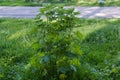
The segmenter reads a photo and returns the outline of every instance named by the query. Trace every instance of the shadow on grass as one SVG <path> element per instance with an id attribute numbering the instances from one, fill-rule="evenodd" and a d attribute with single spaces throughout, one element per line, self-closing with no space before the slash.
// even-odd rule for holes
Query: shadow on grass
<path id="1" fill-rule="evenodd" d="M 87 34 L 88 34 L 84 39 L 81 44 L 81 49 L 83 52 L 84 53 L 80 60 L 81 64 L 79 69 L 78 74 L 80 74 L 79 77 L 83 77 L 82 80 L 85 80 L 90 78 L 91 80 L 91 75 L 98 80 L 108 80 L 114 78 L 115 80 L 119 80 L 118 76 L 119 78 L 120 76 L 118 75 L 119 76 L 115 75 L 118 74 L 117 72 L 113 73 L 111 73 L 113 69 L 117 69 L 115 70 L 120 71 L 118 68 L 120 65 L 120 34 L 120 18 L 119 20 L 115 19 L 98 19 L 93 20 L 84 20 L 80 22 L 82 22 L 81 25 L 84 28 L 85 25 L 85 29 L 82 30 L 86 30 Z M 90 29 L 92 30 L 87 30 L 87 28 Z M 95 27 L 99 26 L 98 27 L 98 28 Z M 108 76 L 105 75 L 108 74 Z M 97 24 L 99 25 L 96 25 Z M 100 26 L 102 27 L 99 27 Z"/>
<path id="2" fill-rule="evenodd" d="M 83 61 L 87 62 L 93 65 L 99 65 L 99 67 L 101 66 L 102 68 L 101 64 L 104 64 L 104 68 L 106 65 L 106 61 L 108 66 L 108 63 L 113 63 L 114 65 L 114 60 L 116 64 L 117 61 L 120 61 L 120 59 L 118 59 L 118 56 L 120 56 L 120 30 L 120 20 L 114 19 L 116 20 L 112 19 L 109 19 L 111 20 L 106 20 L 106 21 L 104 20 L 106 24 L 104 26 L 100 25 L 103 26 L 97 30 L 94 31 L 88 34 L 81 44 L 81 48 L 84 54 L 84 59 Z"/>

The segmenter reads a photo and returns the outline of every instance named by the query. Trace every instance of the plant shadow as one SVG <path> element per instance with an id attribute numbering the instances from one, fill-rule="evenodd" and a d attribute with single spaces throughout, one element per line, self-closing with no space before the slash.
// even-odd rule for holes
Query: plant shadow
<path id="1" fill-rule="evenodd" d="M 103 67 L 99 65 L 103 64 L 104 64 L 104 67 L 107 66 L 106 63 L 107 61 L 107 65 L 109 63 L 118 63 L 116 62 L 120 61 L 118 58 L 120 50 L 120 26 L 119 28 L 120 24 L 120 22 L 119 24 L 120 20 L 118 19 L 113 19 L 107 20 L 109 19 L 105 20 L 104 21 L 105 25 L 98 29 L 93 31 L 92 33 L 92 31 L 86 35 L 86 36 L 83 40 L 81 44 L 81 48 L 84 54 L 82 59 L 83 59 L 84 62 L 87 62 L 91 64 L 92 65 L 98 65 L 100 66 L 98 67 Z M 101 18 L 100 20 L 102 20 Z"/>

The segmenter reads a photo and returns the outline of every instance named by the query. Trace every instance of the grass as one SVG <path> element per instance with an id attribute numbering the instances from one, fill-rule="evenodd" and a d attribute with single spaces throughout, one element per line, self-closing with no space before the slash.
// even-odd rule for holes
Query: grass
<path id="1" fill-rule="evenodd" d="M 120 19 L 81 19 L 80 21 L 81 27 L 74 28 L 75 31 L 79 31 L 83 34 L 83 38 L 81 44 L 81 49 L 83 52 L 84 53 L 82 57 L 81 64 L 82 70 L 90 70 L 90 72 L 94 72 L 93 69 L 98 70 L 101 72 L 107 73 L 106 67 L 107 68 L 111 70 L 109 71 L 111 71 L 119 67 L 120 55 L 120 23 Z M 26 65 L 31 57 L 37 52 L 33 49 L 32 45 L 33 41 L 34 43 L 36 39 L 36 34 L 32 32 L 35 29 L 36 25 L 33 19 L 0 19 L 0 80 L 5 80 L 9 79 L 14 80 L 19 80 L 19 73 L 22 72 L 24 65 Z M 87 73 L 83 73 L 80 71 L 81 76 L 86 76 Z M 96 74 L 97 72 L 93 73 Z M 86 65 L 87 67 L 87 68 L 85 67 Z"/>
<path id="2" fill-rule="evenodd" d="M 98 4 L 98 0 L 79 0 L 76 5 L 81 6 L 120 6 L 119 0 L 105 0 L 105 1 L 104 5 L 100 5 Z"/>
<path id="3" fill-rule="evenodd" d="M 101 20 L 98 19 L 94 20 L 86 20 L 82 22 L 85 23 L 81 25 L 85 27 L 82 27 L 78 29 L 76 29 L 83 33 L 84 36 L 82 44 L 81 45 L 83 46 L 81 46 L 84 53 L 88 55 L 88 57 L 91 56 L 89 60 L 87 61 L 94 63 L 96 66 L 96 64 L 100 64 L 101 63 L 102 65 L 107 58 L 111 61 L 112 59 L 119 60 L 117 57 L 119 57 L 120 49 L 120 25 L 119 21 L 120 21 L 119 19 L 113 19 L 107 20 L 109 19 Z M 99 57 L 103 56 L 102 59 Z M 97 62 L 95 61 L 101 61 L 99 62 L 95 63 Z"/>
<path id="4" fill-rule="evenodd" d="M 120 6 L 119 0 L 105 0 L 105 4 L 104 5 L 100 5 L 98 4 L 98 0 L 78 0 L 77 2 L 73 2 L 61 3 L 62 2 L 58 3 L 60 2 L 56 3 L 50 2 L 46 3 L 36 2 L 25 2 L 21 0 L 16 0 L 14 1 L 0 1 L 0 6 L 40 6 L 50 3 L 53 5 L 64 5 L 68 6 L 72 5 L 79 6 Z"/>
<path id="5" fill-rule="evenodd" d="M 83 51 L 84 55 L 82 56 L 81 63 L 81 67 L 80 72 L 83 72 L 79 74 L 85 74 L 80 76 L 82 77 L 83 76 L 91 77 L 87 74 L 90 74 L 95 77 L 94 75 L 98 74 L 102 74 L 102 76 L 96 75 L 99 76 L 99 79 L 97 78 L 97 80 L 105 80 L 110 80 L 111 77 L 115 79 L 115 80 L 119 80 L 120 79 L 120 75 L 115 76 L 115 75 L 110 74 L 109 79 L 105 78 L 109 73 L 118 74 L 119 74 L 120 68 L 119 62 L 120 60 L 120 26 L 119 19 L 87 19 L 89 20 L 84 19 L 86 20 L 81 20 L 81 28 L 74 29 L 80 31 L 83 35 L 83 41 L 81 43 L 81 50 Z M 100 77 L 104 77 L 102 79 Z M 84 73 L 85 72 L 86 70 L 86 73 Z M 112 78 L 111 80 L 113 80 Z M 114 71 L 115 70 L 117 71 Z"/>
<path id="6" fill-rule="evenodd" d="M 0 1 L 0 6 L 41 6 L 41 3 L 35 2 L 25 2 L 21 0 L 18 0 L 14 1 Z"/>
<path id="7" fill-rule="evenodd" d="M 26 37 L 25 35 L 30 33 L 28 32 L 32 30 L 31 29 L 36 25 L 33 24 L 33 20 L 19 19 L 0 19 L 0 76 L 1 74 L 0 80 L 5 80 L 9 79 L 10 76 L 10 79 L 15 80 L 19 80 L 17 79 L 11 78 L 16 75 L 16 73 L 21 66 L 26 63 L 31 55 L 35 53 L 35 52 L 31 47 L 31 43 L 30 41 L 34 42 L 33 41 L 32 36 L 34 36 L 34 34 L 29 34 L 31 35 L 31 39 L 28 34 Z M 12 73 L 13 71 L 13 75 Z"/>
<path id="8" fill-rule="evenodd" d="M 2 56 L 4 56 L 8 58 L 14 55 L 15 56 L 16 54 L 21 55 L 25 53 L 29 53 L 30 52 L 31 54 L 31 49 L 29 49 L 31 45 L 31 43 L 29 42 L 31 38 L 28 39 L 27 37 L 30 35 L 26 36 L 25 35 L 29 34 L 29 30 L 30 32 L 33 26 L 34 27 L 33 21 L 31 20 L 14 19 L 10 20 L 12 19 L 0 19 L 0 50 L 1 50 L 0 54 L 1 52 L 0 56 L 4 57 Z M 30 50 L 27 50 L 28 49 Z"/>

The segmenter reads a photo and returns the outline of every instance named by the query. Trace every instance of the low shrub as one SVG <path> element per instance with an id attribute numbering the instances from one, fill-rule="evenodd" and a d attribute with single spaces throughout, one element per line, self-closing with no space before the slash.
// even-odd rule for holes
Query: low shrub
<path id="1" fill-rule="evenodd" d="M 81 66 L 80 65 L 79 57 L 83 54 L 82 53 L 80 49 L 80 46 L 78 42 L 78 38 L 81 38 L 81 34 L 78 32 L 73 32 L 73 27 L 77 26 L 79 24 L 76 24 L 76 20 L 79 20 L 74 16 L 79 13 L 78 12 L 74 12 L 74 8 L 65 9 L 64 7 L 56 7 L 48 5 L 43 8 L 40 9 L 40 12 L 36 19 L 38 26 L 39 27 L 35 30 L 38 31 L 38 40 L 33 46 L 38 52 L 35 56 L 31 58 L 31 60 L 26 69 L 26 73 L 24 77 L 24 80 L 28 79 L 31 80 L 70 80 L 77 80 L 78 76 L 77 78 L 75 74 L 77 71 L 77 66 Z M 34 75 L 34 77 L 31 76 Z"/>

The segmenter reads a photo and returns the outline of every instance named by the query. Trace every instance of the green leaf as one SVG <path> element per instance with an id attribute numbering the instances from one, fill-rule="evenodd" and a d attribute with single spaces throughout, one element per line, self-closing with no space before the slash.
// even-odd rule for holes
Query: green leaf
<path id="1" fill-rule="evenodd" d="M 67 71 L 68 70 L 64 67 L 59 67 L 61 68 L 58 68 L 57 72 L 60 73 L 64 73 L 64 75 Z"/>
<path id="2" fill-rule="evenodd" d="M 0 78 L 4 77 L 3 74 L 0 74 Z"/>
<path id="3" fill-rule="evenodd" d="M 75 73 L 77 71 L 75 66 L 74 65 L 70 65 L 71 71 L 72 69 Z"/>
<path id="4" fill-rule="evenodd" d="M 48 55 L 45 56 L 40 59 L 40 63 L 48 63 L 50 60 Z"/>

